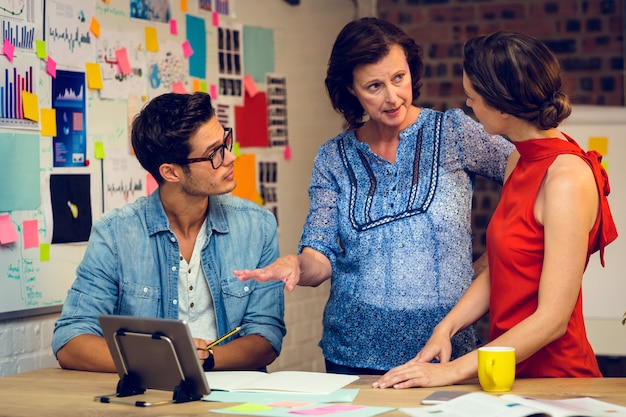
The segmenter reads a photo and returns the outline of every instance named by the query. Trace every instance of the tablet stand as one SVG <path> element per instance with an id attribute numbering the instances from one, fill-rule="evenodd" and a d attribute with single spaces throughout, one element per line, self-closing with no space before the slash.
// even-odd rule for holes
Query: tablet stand
<path id="1" fill-rule="evenodd" d="M 199 400 L 204 396 L 195 390 L 195 384 L 186 379 L 175 348 L 170 338 L 160 333 L 144 333 L 132 332 L 121 329 L 115 333 L 115 347 L 123 368 L 123 375 L 118 382 L 115 394 L 99 396 L 95 398 L 105 403 L 114 402 L 122 402 L 142 407 L 165 403 L 181 403 Z M 162 374 L 169 374 L 171 382 L 175 377 L 178 383 L 172 382 L 171 386 L 165 387 L 158 386 L 158 389 L 173 390 L 172 401 L 154 403 L 150 403 L 142 401 L 127 401 L 115 400 L 114 398 L 128 397 L 144 393 L 147 388 L 151 388 L 150 380 L 158 379 Z"/>

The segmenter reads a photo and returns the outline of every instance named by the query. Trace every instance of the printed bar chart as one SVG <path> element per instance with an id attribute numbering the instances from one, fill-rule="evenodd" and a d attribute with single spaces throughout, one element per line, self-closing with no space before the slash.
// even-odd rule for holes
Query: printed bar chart
<path id="1" fill-rule="evenodd" d="M 35 56 L 21 54 L 15 57 L 14 63 L 4 62 L 0 61 L 0 127 L 26 128 L 29 129 L 37 128 L 38 123 L 24 118 L 24 112 L 22 98 L 22 91 L 26 91 L 33 94 L 37 94 L 35 81 L 38 75 L 38 62 Z"/>
<path id="2" fill-rule="evenodd" d="M 31 25 L 22 25 L 14 23 L 8 20 L 2 20 L 2 34 L 3 40 L 7 39 L 17 48 L 27 49 L 32 50 L 34 46 L 35 28 Z"/>

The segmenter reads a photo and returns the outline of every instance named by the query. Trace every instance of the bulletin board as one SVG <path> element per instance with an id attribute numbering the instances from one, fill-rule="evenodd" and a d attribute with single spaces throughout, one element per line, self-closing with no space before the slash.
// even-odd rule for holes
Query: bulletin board
<path id="1" fill-rule="evenodd" d="M 150 99 L 167 92 L 186 93 L 202 90 L 212 95 L 218 119 L 225 126 L 234 127 L 238 187 L 232 194 L 255 201 L 278 214 L 278 166 L 291 158 L 286 99 L 290 81 L 275 64 L 275 29 L 240 23 L 237 17 L 238 2 L 223 0 L 0 0 L 0 19 L 4 28 L 0 61 L 0 233 L 0 319 L 59 312 L 85 250 L 91 225 L 107 212 L 155 191 L 155 181 L 140 167 L 128 142 L 131 120 Z M 302 177 L 308 180 L 309 170 Z"/>

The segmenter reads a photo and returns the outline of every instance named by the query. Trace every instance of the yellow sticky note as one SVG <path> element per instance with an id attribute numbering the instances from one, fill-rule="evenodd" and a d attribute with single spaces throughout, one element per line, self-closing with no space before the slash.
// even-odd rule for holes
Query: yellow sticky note
<path id="1" fill-rule="evenodd" d="M 48 262 L 50 259 L 50 244 L 48 243 L 40 243 L 39 247 L 40 251 L 40 261 L 43 262 Z"/>
<path id="2" fill-rule="evenodd" d="M 96 63 L 86 63 L 86 70 L 88 85 L 89 88 L 94 89 L 103 89 L 103 82 L 101 69 L 100 64 Z"/>
<path id="3" fill-rule="evenodd" d="M 241 413 L 255 413 L 257 412 L 270 410 L 273 408 L 263 404 L 251 403 L 244 403 L 225 408 L 224 410 Z"/>
<path id="4" fill-rule="evenodd" d="M 38 99 L 37 95 L 24 90 L 22 90 L 22 100 L 23 104 L 24 118 L 34 121 L 39 121 L 39 116 Z"/>
<path id="5" fill-rule="evenodd" d="M 48 136 L 53 137 L 57 136 L 56 113 L 56 109 L 52 108 L 43 108 L 40 110 L 41 122 L 41 136 Z"/>
<path id="6" fill-rule="evenodd" d="M 158 52 L 158 44 L 157 33 L 156 28 L 152 27 L 145 27 L 145 32 L 146 50 L 152 52 Z"/>
<path id="7" fill-rule="evenodd" d="M 100 24 L 98 20 L 94 17 L 92 17 L 90 24 L 90 29 L 93 34 L 97 37 L 99 38 L 100 36 Z"/>
<path id="8" fill-rule="evenodd" d="M 608 137 L 589 137 L 588 144 L 588 150 L 595 150 L 602 155 L 607 155 L 608 151 Z"/>
<path id="9" fill-rule="evenodd" d="M 94 144 L 94 148 L 95 158 L 98 159 L 104 159 L 105 157 L 104 145 L 103 144 L 101 141 L 96 141 Z"/>
<path id="10" fill-rule="evenodd" d="M 46 45 L 44 40 L 37 40 L 35 41 L 36 49 L 36 54 L 37 58 L 41 59 L 45 59 L 47 58 Z"/>

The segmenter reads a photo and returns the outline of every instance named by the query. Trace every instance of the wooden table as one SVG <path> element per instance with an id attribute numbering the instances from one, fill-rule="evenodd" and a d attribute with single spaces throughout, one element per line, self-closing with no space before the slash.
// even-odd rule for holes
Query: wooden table
<path id="1" fill-rule="evenodd" d="M 232 404 L 201 401 L 187 403 L 160 405 L 144 408 L 121 404 L 105 404 L 94 401 L 93 396 L 115 392 L 118 379 L 117 374 L 96 373 L 64 370 L 56 368 L 49 368 L 0 378 L 0 416 L 61 416 L 65 417 L 78 416 L 212 416 L 216 413 L 207 414 L 209 409 L 223 408 Z M 596 379 L 517 379 L 511 393 L 549 399 L 558 399 L 587 396 L 619 405 L 626 406 L 626 378 L 600 378 Z M 376 378 L 371 376 L 365 376 L 347 387 L 360 389 L 354 403 L 363 405 L 397 407 L 419 407 L 421 399 L 437 389 L 474 391 L 481 391 L 478 383 L 440 388 L 418 388 L 403 390 L 381 389 L 373 389 L 369 386 Z M 171 392 L 149 391 L 150 400 L 171 399 Z M 400 416 L 406 417 L 405 413 L 395 410 L 384 415 L 385 417 Z"/>

